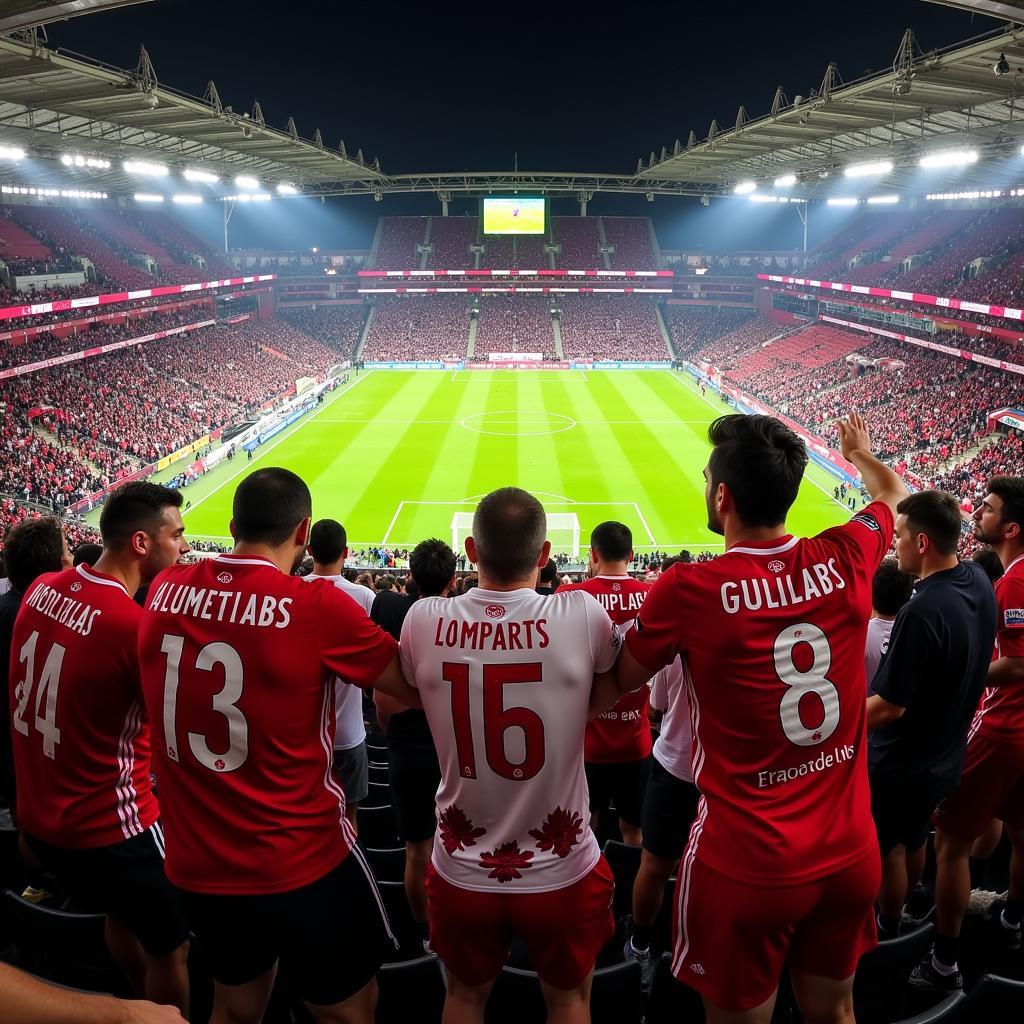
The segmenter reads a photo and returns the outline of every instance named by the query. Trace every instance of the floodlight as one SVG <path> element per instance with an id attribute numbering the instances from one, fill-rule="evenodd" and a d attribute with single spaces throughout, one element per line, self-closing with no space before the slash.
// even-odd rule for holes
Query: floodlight
<path id="1" fill-rule="evenodd" d="M 19 161 L 25 158 L 26 154 L 24 150 L 17 146 L 0 145 L 0 160 L 7 160 L 15 162 Z"/>
<path id="2" fill-rule="evenodd" d="M 920 167 L 932 169 L 966 165 L 976 162 L 978 158 L 977 150 L 950 150 L 937 152 L 923 157 L 918 161 Z"/>
<path id="3" fill-rule="evenodd" d="M 282 195 L 298 195 L 298 190 L 293 184 L 282 182 L 277 185 L 277 192 Z"/>
<path id="4" fill-rule="evenodd" d="M 734 193 L 738 195 L 743 195 L 753 192 L 757 186 L 755 181 L 747 180 L 737 184 L 734 189 Z"/>
<path id="5" fill-rule="evenodd" d="M 900 201 L 900 197 L 897 195 L 880 195 L 876 196 L 872 196 L 867 198 L 867 203 L 873 205 L 889 205 L 896 204 Z"/>
<path id="6" fill-rule="evenodd" d="M 210 172 L 197 169 L 187 169 L 183 172 L 183 176 L 187 181 L 198 182 L 208 184 L 213 184 L 220 181 L 219 176 Z"/>
<path id="7" fill-rule="evenodd" d="M 748 196 L 749 200 L 753 202 L 768 203 L 776 203 L 780 201 L 779 197 L 758 193 L 753 193 Z"/>
<path id="8" fill-rule="evenodd" d="M 860 201 L 854 197 L 832 197 L 827 200 L 827 205 L 832 206 L 856 206 Z"/>
<path id="9" fill-rule="evenodd" d="M 791 173 L 775 178 L 774 185 L 778 188 L 786 188 L 795 185 L 797 181 L 796 174 Z"/>
<path id="10" fill-rule="evenodd" d="M 202 197 L 198 195 L 188 194 L 176 194 L 172 196 L 172 201 L 178 204 L 187 205 L 192 205 L 201 204 L 203 201 Z"/>
<path id="11" fill-rule="evenodd" d="M 127 173 L 140 175 L 157 177 L 165 175 L 169 172 L 166 165 L 145 161 L 123 161 L 123 168 Z"/>
<path id="12" fill-rule="evenodd" d="M 892 171 L 893 165 L 891 161 L 880 161 L 852 164 L 844 169 L 845 176 L 850 177 L 857 177 L 888 174 Z"/>
<path id="13" fill-rule="evenodd" d="M 135 201 L 141 203 L 162 203 L 164 200 L 164 196 L 159 194 L 136 193 L 134 196 Z"/>
<path id="14" fill-rule="evenodd" d="M 260 182 L 252 176 L 240 175 L 235 178 L 235 184 L 241 188 L 250 189 L 250 190 L 259 188 Z"/>

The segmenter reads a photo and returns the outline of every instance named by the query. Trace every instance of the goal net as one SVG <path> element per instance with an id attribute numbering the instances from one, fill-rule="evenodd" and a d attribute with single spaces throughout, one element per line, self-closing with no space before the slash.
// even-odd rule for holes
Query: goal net
<path id="1" fill-rule="evenodd" d="M 547 524 L 547 539 L 551 541 L 553 552 L 563 552 L 571 555 L 574 559 L 580 556 L 580 526 L 578 516 L 574 513 L 546 512 Z M 458 554 L 464 551 L 465 538 L 472 533 L 473 512 L 455 512 L 451 521 L 452 547 Z"/>

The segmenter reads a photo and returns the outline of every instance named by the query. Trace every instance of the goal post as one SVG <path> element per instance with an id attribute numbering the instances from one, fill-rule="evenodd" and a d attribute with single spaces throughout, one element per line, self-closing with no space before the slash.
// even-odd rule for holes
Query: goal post
<path id="1" fill-rule="evenodd" d="M 546 510 L 547 526 L 547 539 L 552 542 L 552 552 L 565 553 L 577 559 L 580 553 L 580 525 L 577 513 L 561 512 L 551 512 Z M 472 533 L 473 512 L 455 512 L 451 521 L 452 547 L 457 554 L 463 551 L 466 537 Z"/>

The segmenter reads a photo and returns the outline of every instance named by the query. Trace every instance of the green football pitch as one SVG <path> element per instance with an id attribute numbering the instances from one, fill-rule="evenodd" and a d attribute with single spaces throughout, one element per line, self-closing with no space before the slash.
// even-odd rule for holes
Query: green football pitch
<path id="1" fill-rule="evenodd" d="M 710 395 L 703 399 L 690 379 L 667 371 L 376 371 L 365 372 L 328 397 L 323 406 L 259 449 L 250 463 L 244 457 L 222 465 L 186 490 L 185 524 L 192 538 L 227 538 L 233 492 L 245 474 L 268 464 L 289 467 L 309 482 L 315 517 L 334 517 L 346 526 L 352 549 L 382 543 L 401 549 L 433 535 L 450 541 L 454 513 L 471 513 L 478 498 L 496 487 L 515 484 L 536 494 L 550 513 L 576 513 L 584 550 L 591 527 L 606 519 L 620 520 L 632 529 L 636 550 L 721 549 L 721 538 L 707 530 L 702 473 L 708 454 L 707 425 L 728 408 Z M 791 530 L 804 535 L 845 520 L 850 513 L 832 499 L 834 479 L 812 464 L 790 519 Z M 552 539 L 566 546 L 570 537 L 560 530 Z"/>

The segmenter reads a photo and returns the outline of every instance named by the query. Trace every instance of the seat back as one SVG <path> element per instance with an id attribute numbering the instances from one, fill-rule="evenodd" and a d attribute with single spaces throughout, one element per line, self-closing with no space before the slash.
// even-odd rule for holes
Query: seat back
<path id="1" fill-rule="evenodd" d="M 105 915 L 76 913 L 30 903 L 9 889 L 2 893 L 3 906 L 15 922 L 16 940 L 22 966 L 39 976 L 66 986 L 94 991 L 124 994 L 126 990 L 125 980 L 108 953 L 105 940 Z"/>
<path id="2" fill-rule="evenodd" d="M 701 998 L 695 991 L 677 980 L 671 973 L 671 954 L 665 952 L 656 962 L 653 980 L 647 1006 L 646 1024 L 677 1024 L 684 1021 L 696 1024 L 704 1020 L 704 1010 Z"/>
<path id="3" fill-rule="evenodd" d="M 895 1024 L 952 1024 L 958 1017 L 966 997 L 961 990 L 950 994 L 934 1005 L 927 1009 L 894 1023 Z M 1020 1021 L 1020 1007 L 1013 1020 Z M 985 1019 L 984 1024 L 996 1024 L 996 1022 Z"/>
<path id="4" fill-rule="evenodd" d="M 379 999 L 375 1016 L 375 1024 L 408 1024 L 412 1021 L 438 1021 L 441 1017 L 445 996 L 445 985 L 436 956 L 428 955 L 409 961 L 385 964 L 378 971 Z"/>
<path id="5" fill-rule="evenodd" d="M 377 849 L 393 848 L 401 844 L 397 835 L 397 824 L 393 807 L 389 804 L 377 807 L 360 807 L 357 811 L 357 821 L 359 836 L 365 845 Z"/>
<path id="6" fill-rule="evenodd" d="M 859 962 L 854 982 L 854 1003 L 858 1024 L 888 1024 L 894 1016 L 905 1015 L 913 1008 L 912 1000 L 914 993 L 909 991 L 906 983 L 910 973 L 932 945 L 936 928 L 933 924 L 927 924 L 896 938 L 880 942 L 877 947 L 864 955 Z"/>
<path id="7" fill-rule="evenodd" d="M 959 1007 L 955 1018 L 956 1024 L 1014 1024 L 1024 1019 L 1024 981 L 1012 979 L 988 973 L 977 981 Z"/>
<path id="8" fill-rule="evenodd" d="M 613 911 L 617 919 L 631 912 L 633 886 L 640 864 L 642 849 L 609 838 L 603 846 L 603 852 L 612 872 L 615 883 L 615 892 L 613 904 Z"/>
<path id="9" fill-rule="evenodd" d="M 405 846 L 384 849 L 366 848 L 366 854 L 375 877 L 378 881 L 403 882 L 405 869 Z"/>
<path id="10" fill-rule="evenodd" d="M 360 802 L 360 806 L 370 808 L 381 807 L 391 804 L 391 794 L 390 787 L 386 782 L 382 783 L 378 782 L 370 781 L 368 785 L 368 792 L 366 798 Z"/>

